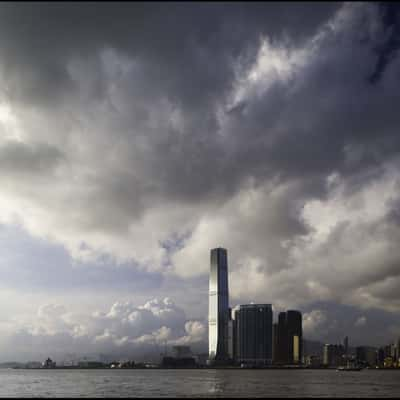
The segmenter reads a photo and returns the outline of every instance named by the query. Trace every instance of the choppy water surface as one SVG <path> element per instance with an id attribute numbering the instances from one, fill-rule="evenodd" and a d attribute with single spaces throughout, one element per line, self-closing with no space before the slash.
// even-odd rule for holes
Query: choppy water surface
<path id="1" fill-rule="evenodd" d="M 289 371 L 281 370 L 8 370 L 2 369 L 0 373 L 0 397 L 86 397 L 216 397 L 327 397 L 400 397 L 400 371 L 378 371 L 342 372 L 318 370 Z"/>

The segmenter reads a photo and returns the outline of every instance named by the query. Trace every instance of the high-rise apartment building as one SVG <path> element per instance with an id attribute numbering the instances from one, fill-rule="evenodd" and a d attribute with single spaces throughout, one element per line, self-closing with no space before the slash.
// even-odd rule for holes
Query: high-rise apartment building
<path id="1" fill-rule="evenodd" d="M 241 305 L 239 309 L 235 313 L 236 347 L 235 358 L 237 362 L 246 364 L 257 365 L 268 365 L 272 363 L 272 337 L 273 313 L 271 304 L 250 304 L 246 305 Z"/>
<path id="2" fill-rule="evenodd" d="M 299 311 L 289 310 L 286 312 L 280 312 L 278 316 L 278 321 L 276 329 L 275 327 L 276 337 L 274 340 L 275 346 L 274 362 L 281 365 L 290 364 L 301 364 L 303 360 L 302 320 L 302 316 Z"/>
<path id="3" fill-rule="evenodd" d="M 278 316 L 277 336 L 276 341 L 276 356 L 275 360 L 276 364 L 288 364 L 288 344 L 287 331 L 286 312 L 280 312 Z"/>
<path id="4" fill-rule="evenodd" d="M 301 364 L 302 362 L 303 351 L 302 336 L 302 316 L 300 312 L 295 310 L 288 310 L 286 313 L 287 333 L 288 343 L 288 364 Z"/>
<path id="5" fill-rule="evenodd" d="M 373 367 L 377 365 L 378 363 L 378 352 L 376 348 L 375 347 L 367 346 L 360 346 L 356 347 L 356 358 L 357 362 L 361 365 Z"/>
<path id="6" fill-rule="evenodd" d="M 340 344 L 339 345 L 335 344 L 326 344 L 324 345 L 323 356 L 323 365 L 327 367 L 337 367 L 343 365 L 344 365 L 345 360 L 344 355 L 344 346 Z"/>
<path id="7" fill-rule="evenodd" d="M 229 358 L 228 339 L 228 322 L 230 318 L 228 283 L 228 271 L 227 250 L 222 248 L 216 248 L 211 250 L 210 261 L 209 301 L 209 356 L 210 360 L 220 361 L 224 361 Z"/>
<path id="8" fill-rule="evenodd" d="M 278 360 L 278 323 L 274 323 L 273 326 L 273 349 L 272 353 L 273 363 L 275 363 L 276 364 Z"/>

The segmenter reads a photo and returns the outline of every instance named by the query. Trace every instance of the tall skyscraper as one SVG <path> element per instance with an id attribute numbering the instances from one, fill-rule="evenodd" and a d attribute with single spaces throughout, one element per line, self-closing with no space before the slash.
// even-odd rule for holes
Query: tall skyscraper
<path id="1" fill-rule="evenodd" d="M 250 304 L 246 305 L 241 305 L 239 310 L 235 311 L 235 322 L 237 334 L 236 336 L 237 346 L 236 360 L 241 363 L 256 365 L 268 365 L 272 363 L 272 332 L 273 314 L 271 304 Z"/>
<path id="2" fill-rule="evenodd" d="M 348 356 L 349 348 L 349 340 L 347 335 L 344 339 L 344 352 L 345 356 Z"/>
<path id="3" fill-rule="evenodd" d="M 209 356 L 210 360 L 220 361 L 224 361 L 229 358 L 228 351 L 228 322 L 230 318 L 228 284 L 228 273 L 227 250 L 222 248 L 211 249 L 210 262 L 209 303 Z"/>

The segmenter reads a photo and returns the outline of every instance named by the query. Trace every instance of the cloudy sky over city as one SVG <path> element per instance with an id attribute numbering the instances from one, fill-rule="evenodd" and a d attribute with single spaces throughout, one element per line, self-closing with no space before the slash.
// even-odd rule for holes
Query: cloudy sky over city
<path id="1" fill-rule="evenodd" d="M 276 312 L 289 308 L 302 310 L 305 339 L 339 342 L 348 334 L 351 344 L 386 344 L 400 336 L 400 50 L 400 7 L 383 3 L 119 3 L 0 4 L 0 361 L 86 353 L 122 354 L 157 351 L 166 344 L 189 344 L 195 348 L 206 348 L 207 332 L 209 252 L 214 246 L 228 249 L 230 306 L 251 302 L 272 303 Z"/>

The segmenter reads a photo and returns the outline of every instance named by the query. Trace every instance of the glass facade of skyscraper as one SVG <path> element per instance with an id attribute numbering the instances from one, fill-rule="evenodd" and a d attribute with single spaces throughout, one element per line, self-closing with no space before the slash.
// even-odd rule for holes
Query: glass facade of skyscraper
<path id="1" fill-rule="evenodd" d="M 272 306 L 269 304 L 250 304 L 246 305 L 241 305 L 240 309 L 235 312 L 236 344 L 236 352 L 235 356 L 237 361 L 241 363 L 256 365 L 268 365 L 272 363 L 272 333 L 273 317 Z"/>
<path id="2" fill-rule="evenodd" d="M 209 356 L 210 360 L 226 360 L 229 358 L 228 353 L 228 322 L 230 318 L 228 283 L 228 270 L 227 253 L 226 249 L 220 248 L 211 249 L 210 265 L 209 300 Z"/>

